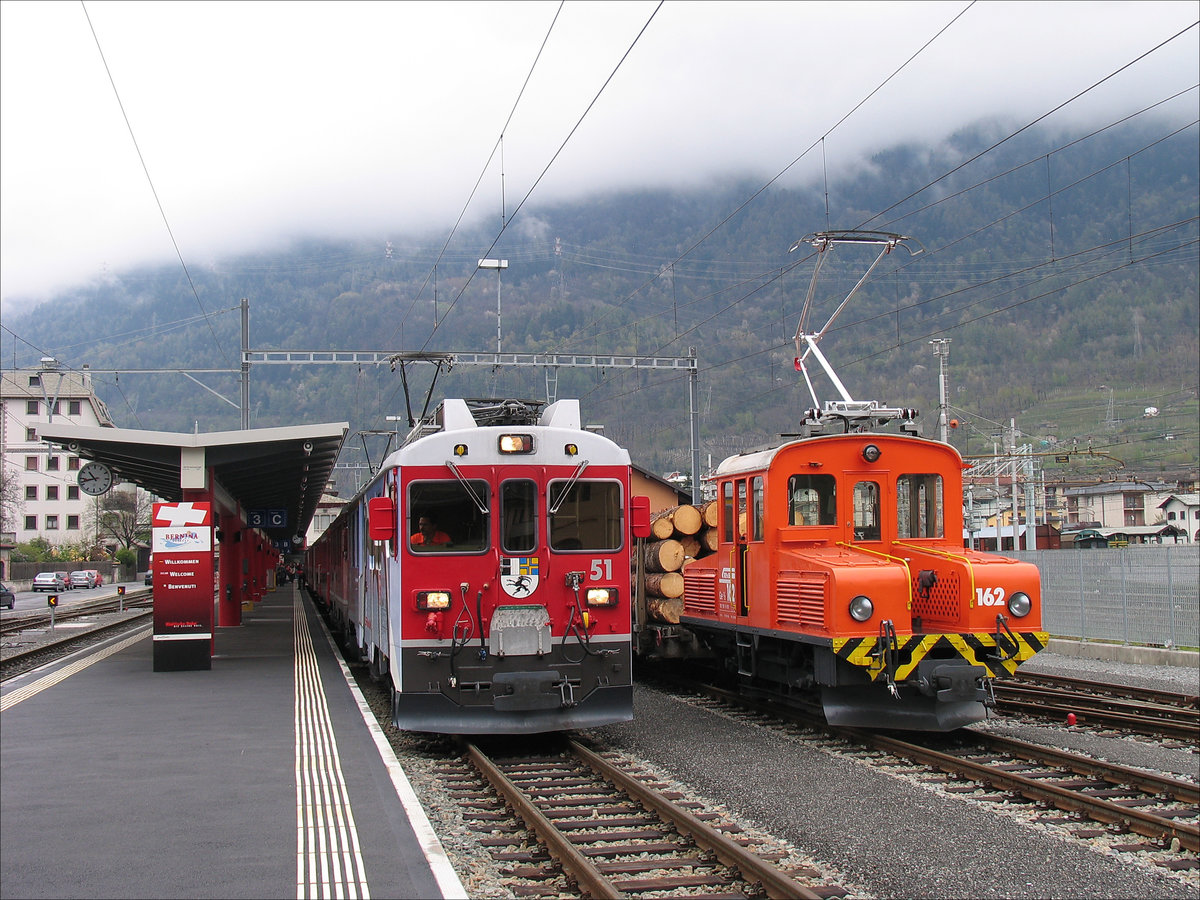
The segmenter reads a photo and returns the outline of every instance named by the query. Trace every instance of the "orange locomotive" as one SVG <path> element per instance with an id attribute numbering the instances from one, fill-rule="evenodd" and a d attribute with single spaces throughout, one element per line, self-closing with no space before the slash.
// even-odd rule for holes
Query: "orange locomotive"
<path id="1" fill-rule="evenodd" d="M 715 472 L 719 512 L 717 552 L 685 565 L 683 607 L 678 621 L 685 633 L 644 622 L 638 644 L 646 655 L 718 655 L 746 686 L 785 695 L 818 692 L 829 723 L 860 727 L 948 730 L 982 719 L 993 702 L 990 679 L 1010 674 L 1045 646 L 1039 573 L 1034 564 L 963 549 L 962 458 L 950 444 L 917 437 L 916 410 L 854 400 L 817 346 L 865 276 L 818 332 L 806 328 L 818 270 L 836 244 L 879 247 L 875 263 L 911 238 L 883 232 L 844 231 L 812 234 L 792 246 L 812 243 L 820 254 L 796 335 L 796 364 L 818 405 L 805 413 L 802 432 L 779 447 L 728 457 Z M 806 362 L 814 358 L 842 398 L 820 406 Z M 878 430 L 899 419 L 899 433 Z"/>
<path id="2" fill-rule="evenodd" d="M 789 693 L 818 689 L 830 724 L 872 727 L 947 730 L 981 719 L 991 701 L 990 678 L 1010 674 L 1045 645 L 1037 567 L 1001 556 L 962 548 L 961 456 L 949 445 L 905 434 L 850 433 L 811 437 L 725 460 L 715 473 L 720 509 L 718 551 L 687 565 L 681 622 L 733 666 L 743 682 Z"/>

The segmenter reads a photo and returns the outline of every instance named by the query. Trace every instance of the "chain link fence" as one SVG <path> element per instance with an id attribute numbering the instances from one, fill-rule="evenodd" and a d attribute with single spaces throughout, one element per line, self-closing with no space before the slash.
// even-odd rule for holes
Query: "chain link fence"
<path id="1" fill-rule="evenodd" d="M 1052 636 L 1196 650 L 1200 645 L 1200 544 L 1134 545 L 1119 549 L 1017 551 L 1003 554 L 1036 564 L 1041 574 L 1043 603 L 1043 626 Z"/>

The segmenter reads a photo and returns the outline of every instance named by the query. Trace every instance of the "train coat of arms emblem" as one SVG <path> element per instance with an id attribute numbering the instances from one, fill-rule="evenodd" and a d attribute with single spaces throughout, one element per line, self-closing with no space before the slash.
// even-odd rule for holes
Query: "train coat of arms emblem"
<path id="1" fill-rule="evenodd" d="M 509 596 L 518 599 L 528 597 L 536 590 L 539 580 L 539 561 L 537 557 L 505 557 L 501 559 L 500 574 L 500 582 L 503 589 Z"/>

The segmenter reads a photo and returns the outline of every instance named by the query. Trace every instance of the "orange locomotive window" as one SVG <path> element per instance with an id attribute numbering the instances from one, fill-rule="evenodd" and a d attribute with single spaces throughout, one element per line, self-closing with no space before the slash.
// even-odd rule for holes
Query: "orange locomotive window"
<path id="1" fill-rule="evenodd" d="M 836 479 L 831 475 L 820 475 L 799 474 L 790 476 L 788 483 L 789 515 L 789 525 L 833 525 L 837 523 L 836 508 Z"/>

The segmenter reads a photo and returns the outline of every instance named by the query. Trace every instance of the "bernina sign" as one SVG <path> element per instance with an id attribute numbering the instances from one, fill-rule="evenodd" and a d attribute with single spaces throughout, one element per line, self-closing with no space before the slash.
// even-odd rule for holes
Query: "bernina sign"
<path id="1" fill-rule="evenodd" d="M 152 547 L 154 557 L 154 671 L 210 669 L 214 616 L 213 516 L 210 504 L 205 502 L 182 502 L 178 503 L 154 503 L 153 512 Z"/>

